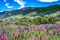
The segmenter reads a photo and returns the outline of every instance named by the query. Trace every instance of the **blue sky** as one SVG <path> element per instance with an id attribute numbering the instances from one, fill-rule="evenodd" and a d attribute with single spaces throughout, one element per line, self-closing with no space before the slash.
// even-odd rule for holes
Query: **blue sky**
<path id="1" fill-rule="evenodd" d="M 0 0 L 0 12 L 3 11 L 10 10 L 19 9 L 25 7 L 44 7 L 52 5 L 56 5 L 54 4 L 58 5 L 56 4 L 60 5 L 60 1 L 58 0 Z"/>

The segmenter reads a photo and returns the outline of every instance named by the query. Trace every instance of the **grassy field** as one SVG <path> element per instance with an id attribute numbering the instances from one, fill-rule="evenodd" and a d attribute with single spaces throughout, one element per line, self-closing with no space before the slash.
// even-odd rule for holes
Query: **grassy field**
<path id="1" fill-rule="evenodd" d="M 56 24 L 60 24 L 60 21 L 57 21 Z"/>

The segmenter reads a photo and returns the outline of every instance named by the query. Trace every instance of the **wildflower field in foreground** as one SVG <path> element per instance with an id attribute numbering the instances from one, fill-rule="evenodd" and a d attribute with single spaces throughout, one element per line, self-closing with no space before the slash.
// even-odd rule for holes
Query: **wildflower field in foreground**
<path id="1" fill-rule="evenodd" d="M 12 27 L 2 27 L 1 25 L 0 30 L 0 40 L 60 40 L 60 25 L 58 24 L 42 24 L 40 25 L 27 26 L 18 26 L 14 28 L 14 26 Z"/>

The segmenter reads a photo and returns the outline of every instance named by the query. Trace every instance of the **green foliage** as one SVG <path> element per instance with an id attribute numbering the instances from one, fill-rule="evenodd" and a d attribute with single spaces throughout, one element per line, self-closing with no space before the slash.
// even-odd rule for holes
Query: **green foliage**
<path id="1" fill-rule="evenodd" d="M 9 24 L 9 22 L 5 21 L 0 22 L 3 24 L 1 25 L 5 25 L 4 26 Z"/>
<path id="2" fill-rule="evenodd" d="M 32 25 L 33 24 L 33 20 L 25 17 L 17 20 L 16 20 L 15 24 L 20 25 L 26 25 L 24 26 Z"/>
<path id="3" fill-rule="evenodd" d="M 15 25 L 23 25 L 27 26 L 34 25 L 47 24 L 52 24 L 56 23 L 57 19 L 57 17 L 53 17 L 51 16 L 47 17 L 42 14 L 41 15 L 32 19 L 28 17 L 25 17 L 18 19 L 19 18 L 13 19 L 15 22 L 14 21 Z M 6 21 L 2 21 L 0 22 L 4 25 L 8 25 L 10 23 Z"/>
<path id="4" fill-rule="evenodd" d="M 10 40 L 14 40 L 14 38 L 12 37 L 10 37 Z"/>
<path id="5" fill-rule="evenodd" d="M 47 18 L 43 15 L 40 16 L 34 19 L 34 22 L 37 24 L 45 24 L 49 23 L 48 18 Z"/>
<path id="6" fill-rule="evenodd" d="M 56 22 L 57 18 L 55 17 L 50 17 L 48 18 L 49 22 L 50 23 L 54 24 Z"/>

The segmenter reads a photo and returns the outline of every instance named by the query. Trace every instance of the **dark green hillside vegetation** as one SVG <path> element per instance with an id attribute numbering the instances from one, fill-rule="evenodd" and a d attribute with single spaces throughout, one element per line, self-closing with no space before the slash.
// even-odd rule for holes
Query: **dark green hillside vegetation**
<path id="1" fill-rule="evenodd" d="M 55 12 L 60 11 L 60 5 L 53 5 L 53 6 L 49 6 L 49 7 L 41 7 L 40 9 L 39 7 L 26 7 L 26 8 L 23 8 L 18 10 L 11 10 L 11 11 L 0 12 L 0 14 L 1 15 L 0 18 L 5 18 L 10 16 L 13 16 L 13 15 L 19 15 L 20 14 L 24 16 L 28 16 L 29 14 L 30 16 L 38 16 L 38 15 L 43 14 L 46 15 L 46 14 L 52 14 L 55 13 Z M 34 13 L 32 13 L 33 11 Z M 31 13 L 32 13 L 32 14 Z M 31 14 L 31 15 L 30 14 Z"/>

